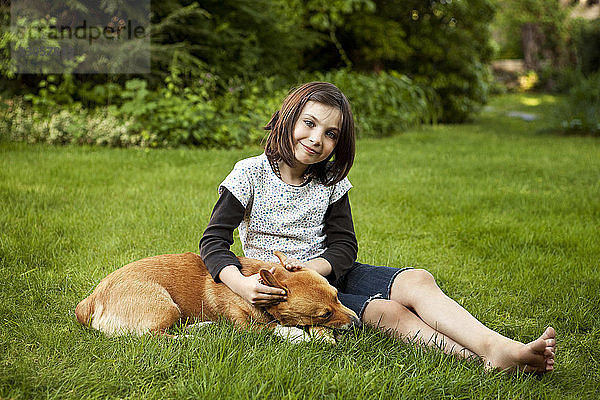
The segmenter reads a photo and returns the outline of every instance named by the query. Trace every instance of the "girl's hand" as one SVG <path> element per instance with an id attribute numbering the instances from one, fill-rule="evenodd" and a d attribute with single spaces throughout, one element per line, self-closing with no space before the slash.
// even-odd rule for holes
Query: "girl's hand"
<path id="1" fill-rule="evenodd" d="M 329 276 L 332 272 L 332 268 L 330 264 L 326 259 L 319 257 L 314 258 L 306 262 L 302 262 L 294 258 L 286 256 L 285 254 L 279 251 L 275 251 L 274 253 L 279 259 L 281 263 L 286 269 L 292 271 L 296 271 L 305 268 L 313 270 L 323 276 Z"/>
<path id="2" fill-rule="evenodd" d="M 285 256 L 281 258 L 280 259 L 283 265 L 287 270 L 292 271 L 297 271 L 303 268 L 306 268 L 306 264 L 292 257 Z"/>
<path id="3" fill-rule="evenodd" d="M 236 292 L 243 298 L 251 304 L 255 306 L 261 306 L 261 307 L 273 305 L 283 301 L 287 300 L 286 292 L 281 289 L 265 285 L 258 273 L 253 275 L 245 277 L 240 283 L 239 288 Z M 269 272 L 273 273 L 276 268 L 272 268 Z"/>

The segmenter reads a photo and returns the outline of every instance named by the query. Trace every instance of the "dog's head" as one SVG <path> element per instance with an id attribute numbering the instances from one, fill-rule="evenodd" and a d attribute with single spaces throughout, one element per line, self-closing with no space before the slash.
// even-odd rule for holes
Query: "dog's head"
<path id="1" fill-rule="evenodd" d="M 353 326 L 360 326 L 360 321 L 355 312 L 341 304 L 337 296 L 337 291 L 326 279 L 316 272 L 306 268 L 292 272 L 279 265 L 272 274 L 268 269 L 261 269 L 259 273 L 263 281 L 267 285 L 283 289 L 287 292 L 287 300 L 271 306 L 266 307 L 266 311 L 278 320 L 282 325 L 291 326 L 311 326 L 316 325 L 339 329 L 349 329 Z"/>

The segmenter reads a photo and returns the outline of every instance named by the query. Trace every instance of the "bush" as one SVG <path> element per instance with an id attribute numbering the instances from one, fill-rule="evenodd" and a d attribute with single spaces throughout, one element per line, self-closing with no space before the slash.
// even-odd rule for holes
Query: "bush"
<path id="1" fill-rule="evenodd" d="M 573 49 L 575 60 L 575 64 L 580 71 L 586 76 L 592 73 L 600 70 L 600 19 L 590 20 L 577 19 L 572 22 L 571 31 L 573 45 Z"/>
<path id="2" fill-rule="evenodd" d="M 157 145 L 176 146 L 182 144 L 195 144 L 207 147 L 212 147 L 216 144 L 211 142 L 210 135 L 205 135 L 206 127 L 212 125 L 215 115 L 214 107 L 203 95 L 201 91 L 195 91 L 190 89 L 175 91 L 171 85 L 156 91 L 151 91 L 147 89 L 145 80 L 134 79 L 127 82 L 124 90 L 120 93 L 121 105 L 111 107 L 114 113 L 123 119 L 128 118 L 133 118 L 132 129 L 143 136 L 153 135 L 158 138 Z"/>
<path id="3" fill-rule="evenodd" d="M 331 82 L 338 86 L 351 103 L 355 119 L 358 137 L 381 137 L 399 133 L 404 129 L 424 123 L 435 123 L 440 115 L 439 101 L 432 90 L 428 90 L 418 86 L 405 76 L 395 72 L 366 75 L 341 70 L 316 76 L 315 79 Z"/>
<path id="4" fill-rule="evenodd" d="M 207 148 L 233 148 L 260 142 L 265 135 L 262 129 L 285 95 L 285 91 L 267 90 L 269 85 L 266 80 L 237 85 L 229 88 L 223 95 L 215 96 L 212 90 L 205 87 L 210 85 L 211 75 L 207 74 L 206 80 L 197 86 L 181 88 L 170 81 L 166 87 L 154 92 L 147 90 L 145 82 L 138 80 L 129 81 L 121 95 L 123 102 L 121 106 L 115 109 L 115 113 L 123 118 L 132 117 L 134 121 L 132 125 L 132 129 L 146 134 L 152 133 L 167 146 L 189 145 Z"/>
<path id="5" fill-rule="evenodd" d="M 444 122 L 457 123 L 468 121 L 487 101 L 492 85 L 492 77 L 487 63 L 491 60 L 493 50 L 490 44 L 490 31 L 489 27 L 494 15 L 494 2 L 487 0 L 475 0 L 467 2 L 422 2 L 413 0 L 409 3 L 418 13 L 419 19 L 408 21 L 410 43 L 413 51 L 403 71 L 413 77 L 416 82 L 432 87 L 441 100 L 442 113 L 440 120 Z"/>
<path id="6" fill-rule="evenodd" d="M 582 76 L 586 77 L 596 72 L 600 71 L 600 19 L 592 20 L 587 20 L 580 18 L 569 21 L 568 30 L 568 52 L 566 52 L 568 63 L 557 67 L 552 65 L 545 67 L 540 70 L 540 80 L 536 88 L 559 93 L 568 93 L 571 88 L 577 85 Z"/>
<path id="7" fill-rule="evenodd" d="M 156 91 L 149 91 L 144 80 L 129 80 L 119 94 L 114 105 L 85 110 L 79 102 L 69 106 L 55 104 L 44 96 L 28 96 L 33 105 L 20 98 L 0 102 L 0 135 L 3 139 L 33 143 L 66 144 L 83 144 L 122 147 L 134 146 L 149 147 L 174 147 L 182 145 L 197 146 L 205 148 L 232 148 L 260 142 L 265 133 L 261 128 L 269 119 L 285 95 L 286 91 L 272 92 L 267 96 L 256 86 L 251 86 L 242 91 L 238 88 L 228 91 L 225 95 L 213 98 L 202 87 L 179 89 L 170 85 Z"/>
<path id="8" fill-rule="evenodd" d="M 215 95 L 215 77 L 208 74 L 193 87 L 183 86 L 174 75 L 167 78 L 165 87 L 154 91 L 149 90 L 145 81 L 136 79 L 127 82 L 124 89 L 116 92 L 115 104 L 90 110 L 77 103 L 68 106 L 55 104 L 47 93 L 28 97 L 31 107 L 21 99 L 3 103 L 6 110 L 0 124 L 0 133 L 11 140 L 57 144 L 83 144 L 113 146 L 174 147 L 183 145 L 207 148 L 231 148 L 260 143 L 266 133 L 262 128 L 280 106 L 290 86 L 271 77 L 247 82 L 230 82 L 231 86 L 223 95 Z M 350 100 L 356 118 L 357 134 L 361 137 L 380 137 L 398 133 L 403 129 L 423 123 L 435 122 L 440 114 L 433 91 L 416 86 L 408 77 L 395 73 L 386 73 L 367 75 L 342 70 L 325 74 L 304 75 L 302 81 L 317 80 L 329 81 L 339 86 Z"/>
<path id="9" fill-rule="evenodd" d="M 561 94 L 567 94 L 582 78 L 582 72 L 571 66 L 557 67 L 549 66 L 541 69 L 539 75 L 539 79 L 534 88 L 536 90 Z"/>
<path id="10" fill-rule="evenodd" d="M 440 121 L 455 123 L 467 121 L 486 103 L 492 87 L 491 74 L 487 65 L 493 54 L 491 43 L 490 24 L 493 19 L 496 4 L 491 0 L 453 1 L 430 1 L 412 0 L 398 1 L 376 0 L 374 12 L 356 13 L 342 26 L 340 35 L 355 67 L 364 70 L 393 70 L 409 76 L 415 83 L 434 89 L 441 107 Z"/>
<path id="11" fill-rule="evenodd" d="M 144 147 L 165 145 L 155 135 L 135 133 L 132 129 L 133 119 L 123 120 L 112 114 L 107 108 L 89 111 L 77 106 L 54 113 L 44 114 L 29 107 L 20 98 L 2 102 L 3 116 L 0 120 L 0 135 L 3 139 L 33 143 L 45 143 L 57 145 L 70 144 L 122 147 L 137 146 Z"/>
<path id="12" fill-rule="evenodd" d="M 582 134 L 600 136 L 600 73 L 594 73 L 588 79 L 582 78 L 577 85 L 571 89 L 565 103 L 561 108 L 559 114 L 561 128 L 565 133 L 574 134 Z"/>

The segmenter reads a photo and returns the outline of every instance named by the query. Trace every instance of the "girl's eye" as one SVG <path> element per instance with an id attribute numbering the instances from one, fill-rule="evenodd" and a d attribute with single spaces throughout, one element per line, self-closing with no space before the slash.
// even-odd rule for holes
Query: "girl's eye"
<path id="1" fill-rule="evenodd" d="M 327 131 L 326 133 L 327 137 L 332 138 L 330 139 L 336 140 L 337 138 L 337 133 L 334 131 Z"/>
<path id="2" fill-rule="evenodd" d="M 304 120 L 304 122 L 307 126 L 312 128 L 313 127 L 316 125 L 311 121 L 309 120 Z"/>

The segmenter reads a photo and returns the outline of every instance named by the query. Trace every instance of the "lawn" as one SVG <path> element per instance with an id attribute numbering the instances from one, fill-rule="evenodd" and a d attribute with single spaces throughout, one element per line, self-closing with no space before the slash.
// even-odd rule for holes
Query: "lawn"
<path id="1" fill-rule="evenodd" d="M 393 340 L 373 330 L 363 329 L 345 335 L 335 347 L 313 343 L 293 346 L 270 335 L 238 331 L 223 322 L 185 340 L 145 337 L 106 338 L 77 324 L 72 310 L 107 273 L 130 261 L 154 254 L 195 251 L 217 196 L 216 187 L 239 159 L 260 153 L 260 147 L 229 151 L 185 149 L 153 150 L 34 146 L 0 142 L 0 347 L 0 398 L 412 398 L 597 398 L 600 381 L 600 273 L 600 142 L 594 138 L 555 135 L 547 129 L 558 99 L 540 95 L 511 95 L 495 98 L 472 124 L 426 127 L 378 140 L 358 140 L 356 162 L 349 176 L 354 186 L 350 195 L 362 262 L 396 267 L 419 266 L 432 271 L 441 287 L 484 323 L 506 335 L 524 342 L 537 338 L 548 324 L 558 331 L 556 371 L 541 377 L 487 373 L 478 362 L 457 360 L 434 350 L 425 350 Z M 512 111 L 537 115 L 533 122 L 506 115 Z"/>

